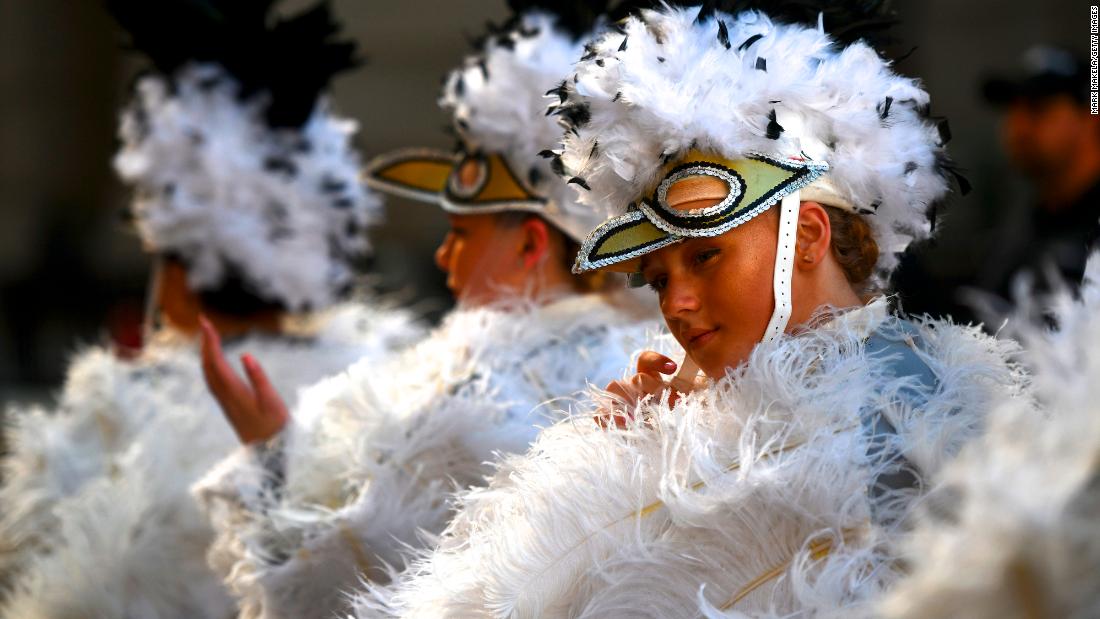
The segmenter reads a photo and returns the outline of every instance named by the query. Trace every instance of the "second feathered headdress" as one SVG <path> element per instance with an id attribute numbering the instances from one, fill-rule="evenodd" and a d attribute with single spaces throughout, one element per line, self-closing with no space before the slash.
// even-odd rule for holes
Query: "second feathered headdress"
<path id="1" fill-rule="evenodd" d="M 542 216 L 577 241 L 602 218 L 600 214 L 578 203 L 554 163 L 538 154 L 559 140 L 560 130 L 556 118 L 547 114 L 546 90 L 557 89 L 579 55 L 587 36 L 592 36 L 608 3 L 599 0 L 586 2 L 509 2 L 515 14 L 504 25 L 491 28 L 489 33 L 477 42 L 479 53 L 470 56 L 446 77 L 439 105 L 450 113 L 461 142 L 457 152 L 440 152 L 422 149 L 407 150 L 383 156 L 368 165 L 367 178 L 372 187 L 404 196 L 440 204 L 447 211 L 464 215 L 508 211 L 530 212 Z"/>

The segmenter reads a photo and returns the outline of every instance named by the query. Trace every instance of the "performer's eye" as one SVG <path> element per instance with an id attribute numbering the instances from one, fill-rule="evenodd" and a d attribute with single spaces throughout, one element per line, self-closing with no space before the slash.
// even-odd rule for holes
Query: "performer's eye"
<path id="1" fill-rule="evenodd" d="M 721 250 L 717 248 L 707 248 L 696 252 L 692 259 L 692 261 L 695 265 L 700 266 L 710 262 L 719 255 Z"/>
<path id="2" fill-rule="evenodd" d="M 667 276 L 663 275 L 659 275 L 651 278 L 647 278 L 647 286 L 651 289 L 658 293 L 664 290 L 667 285 Z"/>

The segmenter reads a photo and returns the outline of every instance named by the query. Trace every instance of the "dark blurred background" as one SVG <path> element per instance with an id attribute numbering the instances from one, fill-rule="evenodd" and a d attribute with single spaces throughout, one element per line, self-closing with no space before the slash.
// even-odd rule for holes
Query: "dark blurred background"
<path id="1" fill-rule="evenodd" d="M 111 170 L 117 111 L 141 62 L 121 52 L 119 32 L 94 0 L 0 0 L 0 403 L 45 397 L 61 382 L 68 357 L 82 345 L 103 341 L 115 325 L 131 324 L 141 311 L 149 264 L 122 218 L 128 195 Z M 983 75 L 1015 68 L 1024 49 L 1036 43 L 1055 43 L 1088 52 L 1089 4 L 1072 0 L 1025 2 L 1021 0 L 896 0 L 902 22 L 894 55 L 918 48 L 898 65 L 899 72 L 922 77 L 933 97 L 934 111 L 951 119 L 951 151 L 973 185 L 972 194 L 949 204 L 936 243 L 922 248 L 915 258 L 921 279 L 950 282 L 966 278 L 990 254 L 991 231 L 1029 205 L 1028 186 L 1008 165 L 997 140 L 997 113 L 982 100 L 979 88 Z M 361 121 L 360 145 L 367 156 L 404 146 L 452 146 L 442 128 L 448 121 L 435 104 L 440 77 L 470 50 L 468 40 L 505 13 L 504 0 L 399 1 L 335 0 L 334 9 L 369 59 L 367 66 L 336 81 L 335 98 L 339 111 Z M 372 234 L 376 251 L 372 268 L 379 286 L 433 300 L 436 311 L 450 304 L 430 254 L 446 229 L 444 219 L 422 205 L 391 198 L 387 204 L 388 222 Z M 284 5 L 288 11 L 309 4 L 295 0 Z"/>

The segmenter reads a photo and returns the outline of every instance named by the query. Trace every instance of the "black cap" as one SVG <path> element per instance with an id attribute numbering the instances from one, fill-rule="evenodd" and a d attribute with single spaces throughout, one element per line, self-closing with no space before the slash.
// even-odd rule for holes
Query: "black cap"
<path id="1" fill-rule="evenodd" d="M 1013 76 L 997 76 L 987 79 L 982 86 L 982 93 L 986 100 L 995 105 L 1002 105 L 1017 99 L 1035 100 L 1067 93 L 1082 103 L 1088 102 L 1088 77 L 1087 66 L 1082 57 L 1068 49 L 1056 46 L 1033 46 L 1023 54 L 1020 70 Z"/>

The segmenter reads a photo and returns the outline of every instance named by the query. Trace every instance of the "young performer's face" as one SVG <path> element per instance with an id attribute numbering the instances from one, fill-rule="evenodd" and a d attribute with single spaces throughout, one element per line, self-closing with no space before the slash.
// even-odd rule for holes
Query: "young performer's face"
<path id="1" fill-rule="evenodd" d="M 643 257 L 641 267 L 645 279 L 658 294 L 661 311 L 672 334 L 707 375 L 715 378 L 723 376 L 726 370 L 742 363 L 763 336 L 773 310 L 772 280 L 778 229 L 778 210 L 774 208 L 717 237 L 688 239 L 653 252 Z"/>
<path id="2" fill-rule="evenodd" d="M 437 266 L 447 274 L 447 285 L 457 301 L 466 305 L 488 305 L 523 292 L 527 274 L 521 255 L 524 242 L 524 232 L 520 226 L 502 225 L 499 216 L 491 214 L 461 215 L 449 214 L 451 229 L 434 254 Z"/>

